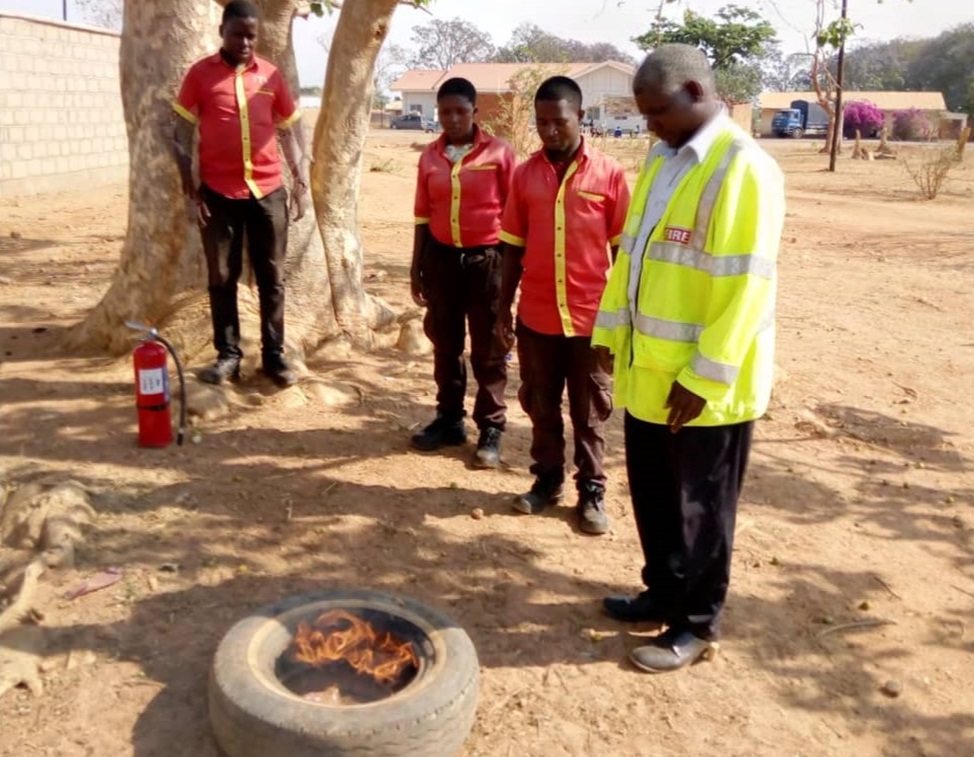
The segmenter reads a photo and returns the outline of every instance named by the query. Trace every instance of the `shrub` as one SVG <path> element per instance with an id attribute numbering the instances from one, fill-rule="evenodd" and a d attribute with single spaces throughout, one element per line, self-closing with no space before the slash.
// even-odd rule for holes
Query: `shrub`
<path id="1" fill-rule="evenodd" d="M 961 161 L 956 145 L 951 144 L 935 150 L 923 150 L 924 154 L 916 163 L 907 160 L 903 161 L 904 168 L 916 184 L 922 198 L 930 200 L 934 199 L 947 179 L 949 172 L 960 165 Z"/>
<path id="2" fill-rule="evenodd" d="M 906 110 L 896 111 L 893 116 L 893 135 L 894 139 L 906 141 L 929 140 L 934 135 L 934 130 L 924 112 L 916 108 Z"/>
<path id="3" fill-rule="evenodd" d="M 863 137 L 872 137 L 879 133 L 884 124 L 884 113 L 874 104 L 867 101 L 853 101 L 843 107 L 843 133 L 846 138 L 854 138 L 857 129 Z"/>

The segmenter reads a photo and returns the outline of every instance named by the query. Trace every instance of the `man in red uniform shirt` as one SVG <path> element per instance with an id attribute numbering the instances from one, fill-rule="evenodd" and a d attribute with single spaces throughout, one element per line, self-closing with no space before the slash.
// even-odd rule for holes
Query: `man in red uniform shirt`
<path id="1" fill-rule="evenodd" d="M 484 469 L 499 466 L 500 442 L 506 420 L 505 390 L 507 378 L 505 355 L 492 348 L 500 282 L 500 258 L 498 239 L 501 216 L 515 166 L 515 154 L 508 142 L 486 133 L 474 121 L 477 94 L 473 84 L 464 78 L 450 78 L 437 92 L 438 116 L 445 132 L 420 155 L 415 200 L 415 228 L 410 290 L 416 303 L 427 307 L 424 327 L 434 347 L 434 377 L 437 387 L 437 417 L 411 439 L 412 446 L 425 452 L 465 442 L 464 403 L 467 376 L 464 359 L 465 319 L 469 324 L 471 366 L 478 386 L 472 417 L 480 431 L 473 464 Z"/>
<path id="2" fill-rule="evenodd" d="M 535 96 L 536 125 L 544 147 L 517 168 L 502 220 L 503 268 L 497 336 L 506 347 L 514 341 L 512 305 L 519 283 L 521 291 L 516 332 L 522 384 L 518 397 L 532 422 L 532 472 L 536 477 L 531 490 L 515 499 L 514 509 L 532 515 L 561 499 L 565 472 L 565 440 L 561 405 L 566 383 L 572 424 L 574 430 L 578 524 L 585 533 L 602 534 L 609 529 L 605 508 L 604 439 L 603 424 L 612 410 L 610 380 L 589 343 L 593 326 L 614 253 L 622 233 L 630 195 L 621 165 L 586 143 L 581 135 L 582 93 L 575 81 L 559 75 L 543 82 Z"/>
<path id="3" fill-rule="evenodd" d="M 225 6 L 220 29 L 222 49 L 194 64 L 185 77 L 173 107 L 176 113 L 175 152 L 191 219 L 199 224 L 207 263 L 210 303 L 217 362 L 199 373 L 202 381 L 216 384 L 239 378 L 242 355 L 236 289 L 241 270 L 245 234 L 259 294 L 261 321 L 262 362 L 264 373 L 279 386 L 291 386 L 298 378 L 284 358 L 284 272 L 288 224 L 288 198 L 283 182 L 276 138 L 280 133 L 282 149 L 294 179 L 294 220 L 302 218 L 306 210 L 308 191 L 307 164 L 299 112 L 284 77 L 271 63 L 255 55 L 259 26 L 257 7 L 244 0 L 233 0 Z M 199 186 L 194 182 L 192 152 L 196 127 L 199 131 Z"/>

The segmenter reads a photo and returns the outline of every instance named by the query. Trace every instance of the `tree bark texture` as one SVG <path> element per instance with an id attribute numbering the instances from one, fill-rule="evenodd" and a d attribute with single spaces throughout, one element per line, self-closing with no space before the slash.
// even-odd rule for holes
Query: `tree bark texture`
<path id="1" fill-rule="evenodd" d="M 330 51 L 321 109 L 313 140 L 312 192 L 319 230 L 323 241 L 336 318 L 340 328 L 353 344 L 364 347 L 372 346 L 373 330 L 393 324 L 394 316 L 380 301 L 367 295 L 363 288 L 362 246 L 358 231 L 357 212 L 365 142 L 368 131 L 374 83 L 373 75 L 376 61 L 399 0 L 346 0 L 342 7 Z"/>

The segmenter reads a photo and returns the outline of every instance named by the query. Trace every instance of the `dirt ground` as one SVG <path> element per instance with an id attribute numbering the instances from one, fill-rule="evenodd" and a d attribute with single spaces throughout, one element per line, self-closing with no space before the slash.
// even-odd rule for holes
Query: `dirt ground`
<path id="1" fill-rule="evenodd" d="M 382 588 L 409 594 L 447 611 L 468 631 L 478 649 L 483 675 L 477 721 L 463 755 L 696 756 L 958 756 L 974 750 L 974 472 L 972 317 L 974 310 L 974 158 L 934 202 L 919 202 L 900 161 L 867 163 L 843 158 L 832 176 L 811 143 L 765 142 L 788 174 L 789 210 L 780 263 L 778 384 L 770 414 L 761 423 L 740 513 L 733 578 L 719 658 L 666 677 L 640 675 L 624 661 L 640 633 L 600 614 L 602 596 L 639 589 L 639 546 L 627 499 L 619 413 L 609 423 L 609 536 L 592 539 L 572 530 L 568 506 L 539 517 L 515 516 L 508 499 L 528 486 L 528 426 L 510 382 L 511 422 L 501 471 L 472 471 L 466 450 L 425 457 L 408 451 L 409 431 L 432 416 L 431 359 L 404 357 L 394 350 L 309 363 L 314 375 L 346 391 L 321 394 L 308 381 L 280 393 L 252 375 L 234 392 L 230 414 L 201 424 L 202 442 L 155 451 L 137 448 L 130 361 L 64 355 L 59 338 L 98 300 L 113 273 L 125 228 L 126 188 L 118 185 L 74 194 L 0 201 L 0 415 L 4 475 L 16 483 L 51 475 L 72 477 L 91 489 L 98 518 L 72 569 L 45 575 L 38 598 L 50 639 L 40 699 L 19 688 L 0 699 L 0 755 L 215 757 L 205 706 L 207 669 L 216 645 L 231 624 L 260 604 L 299 592 L 338 586 Z M 360 214 L 371 290 L 406 309 L 415 140 L 428 137 L 378 132 L 369 139 Z M 79 581 L 112 565 L 125 573 L 116 585 L 70 602 L 63 595 Z M 628 145 L 613 145 L 630 169 L 639 158 Z M 881 690 L 889 681 L 901 691 L 893 698 Z"/>

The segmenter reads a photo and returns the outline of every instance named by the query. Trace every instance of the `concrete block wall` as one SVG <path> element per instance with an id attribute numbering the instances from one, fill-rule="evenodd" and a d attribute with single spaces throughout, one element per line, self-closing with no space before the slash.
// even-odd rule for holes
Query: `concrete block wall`
<path id="1" fill-rule="evenodd" d="M 77 189 L 96 184 L 127 180 L 128 174 L 128 146 L 119 85 L 119 37 L 118 33 L 0 12 L 0 197 Z"/>

